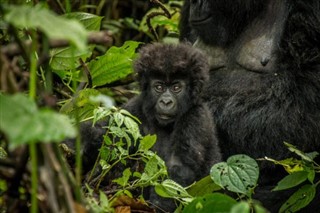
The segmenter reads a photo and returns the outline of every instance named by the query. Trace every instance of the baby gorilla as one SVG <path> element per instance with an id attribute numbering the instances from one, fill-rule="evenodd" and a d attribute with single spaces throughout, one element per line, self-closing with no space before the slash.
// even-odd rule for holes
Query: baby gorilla
<path id="1" fill-rule="evenodd" d="M 200 52 L 185 44 L 179 44 L 177 45 L 156 43 L 147 45 L 140 50 L 140 57 L 134 62 L 134 68 L 138 75 L 138 80 L 140 84 L 141 94 L 128 102 L 124 108 L 140 119 L 141 123 L 140 129 L 143 135 L 150 134 L 157 134 L 157 141 L 153 149 L 166 163 L 168 169 L 169 177 L 180 184 L 186 186 L 203 177 L 209 174 L 210 167 L 221 160 L 220 150 L 218 146 L 214 124 L 209 109 L 202 99 L 202 94 L 204 87 L 208 80 L 209 76 L 209 67 L 205 56 Z M 151 202 L 156 204 L 165 209 L 172 211 L 172 205 L 166 206 L 166 201 L 161 200 L 151 193 L 150 198 Z"/>

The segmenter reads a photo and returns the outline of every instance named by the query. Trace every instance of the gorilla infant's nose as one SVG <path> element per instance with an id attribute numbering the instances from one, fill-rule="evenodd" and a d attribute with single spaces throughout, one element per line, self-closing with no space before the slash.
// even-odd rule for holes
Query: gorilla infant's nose
<path id="1" fill-rule="evenodd" d="M 171 98 L 164 98 L 159 102 L 165 106 L 169 107 L 169 106 L 173 105 L 173 102 Z"/>

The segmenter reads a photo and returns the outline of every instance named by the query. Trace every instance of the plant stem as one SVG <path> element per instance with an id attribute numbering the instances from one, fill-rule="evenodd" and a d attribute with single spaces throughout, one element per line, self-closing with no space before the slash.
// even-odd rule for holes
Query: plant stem
<path id="1" fill-rule="evenodd" d="M 38 209 L 37 196 L 37 187 L 38 183 L 37 170 L 37 150 L 36 143 L 35 141 L 31 141 L 29 145 L 30 156 L 31 160 L 31 213 L 37 213 Z M 37 43 L 35 42 L 37 41 L 36 37 L 36 33 L 33 29 L 31 33 L 32 42 L 33 40 L 32 45 L 30 57 L 30 74 L 29 91 L 29 95 L 30 99 L 35 100 L 36 96 L 36 89 L 37 69 L 36 48 Z"/>

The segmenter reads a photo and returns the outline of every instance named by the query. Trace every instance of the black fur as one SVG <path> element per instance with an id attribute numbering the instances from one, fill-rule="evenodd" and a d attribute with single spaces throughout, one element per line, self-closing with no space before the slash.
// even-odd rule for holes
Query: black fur
<path id="1" fill-rule="evenodd" d="M 293 155 L 282 143 L 285 141 L 295 145 L 304 152 L 320 151 L 320 0 L 305 1 L 301 0 L 274 1 L 270 0 L 229 0 L 225 1 L 209 0 L 190 1 L 186 0 L 182 13 L 180 27 L 182 41 L 187 40 L 195 42 L 195 46 L 204 50 L 210 58 L 210 84 L 206 90 L 207 100 L 213 116 L 216 121 L 221 151 L 224 159 L 232 155 L 240 153 L 246 154 L 255 158 L 262 158 L 266 156 L 276 159 L 284 159 Z M 285 174 L 282 167 L 264 162 L 261 165 L 261 176 L 257 190 L 256 198 L 261 200 L 265 206 L 273 212 L 277 212 L 280 206 L 288 197 L 288 193 L 277 194 L 269 191 Z M 202 22 L 189 22 L 197 17 L 190 17 L 190 8 L 195 2 L 205 6 L 206 15 L 198 11 L 198 17 L 212 17 Z M 319 191 L 314 203 L 302 212 L 320 212 Z"/>
<path id="2" fill-rule="evenodd" d="M 157 141 L 153 149 L 158 155 L 164 159 L 167 165 L 169 175 L 172 179 L 185 186 L 190 184 L 209 174 L 210 167 L 221 160 L 215 132 L 215 127 L 208 108 L 201 98 L 204 86 L 208 79 L 208 72 L 209 68 L 206 59 L 203 54 L 187 45 L 177 45 L 159 44 L 146 45 L 140 52 L 140 57 L 135 62 L 135 70 L 138 74 L 138 78 L 141 88 L 141 94 L 127 103 L 124 107 L 126 109 L 141 120 L 141 130 L 143 134 L 157 134 Z M 176 97 L 178 109 L 173 122 L 164 124 L 158 121 L 156 117 L 157 112 L 156 107 L 158 97 L 153 94 L 150 82 L 154 80 L 163 80 L 168 84 L 180 80 L 186 83 L 185 91 L 180 92 L 181 96 Z M 166 208 L 166 203 L 160 203 L 160 207 Z M 151 202 L 158 202 L 157 198 Z M 173 210 L 170 206 L 168 210 Z"/>

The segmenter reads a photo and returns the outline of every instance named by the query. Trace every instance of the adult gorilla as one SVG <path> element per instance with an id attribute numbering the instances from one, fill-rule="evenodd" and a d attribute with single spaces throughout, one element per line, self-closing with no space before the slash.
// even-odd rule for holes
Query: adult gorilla
<path id="1" fill-rule="evenodd" d="M 194 46 L 204 50 L 210 58 L 210 84 L 207 90 L 207 99 L 217 125 L 221 149 L 224 159 L 233 154 L 242 153 L 258 158 L 266 156 L 277 159 L 283 159 L 291 156 L 291 152 L 284 146 L 283 142 L 287 141 L 305 152 L 320 151 L 320 0 L 279 0 L 186 0 L 183 8 L 180 27 L 181 31 L 181 40 L 194 42 Z M 265 161 L 261 165 L 261 177 L 257 191 L 256 198 L 261 200 L 265 206 L 274 213 L 289 195 L 269 192 L 285 174 L 280 166 L 275 166 Z M 318 204 L 311 207 L 313 212 L 320 210 L 319 191 L 316 200 Z"/>

